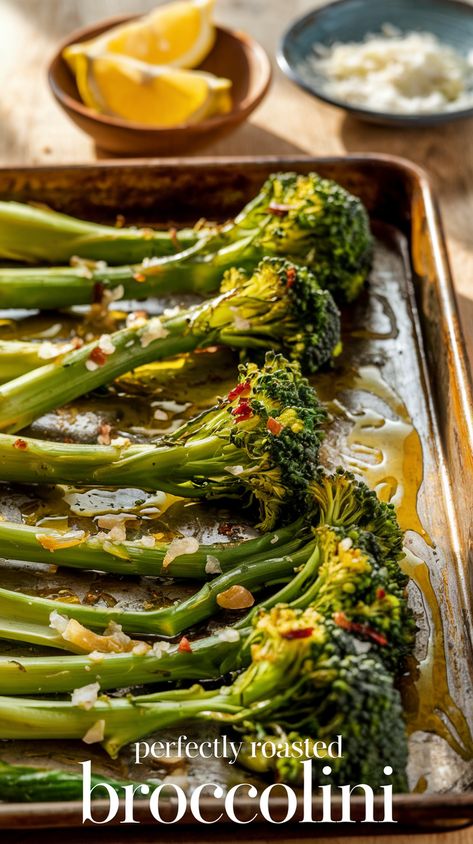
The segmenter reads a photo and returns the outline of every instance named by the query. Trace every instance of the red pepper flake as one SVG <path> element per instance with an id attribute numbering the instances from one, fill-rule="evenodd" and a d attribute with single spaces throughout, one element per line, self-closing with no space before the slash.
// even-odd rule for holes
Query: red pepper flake
<path id="1" fill-rule="evenodd" d="M 238 528 L 234 525 L 227 523 L 220 523 L 218 527 L 218 532 L 225 536 L 232 536 L 238 532 Z"/>
<path id="2" fill-rule="evenodd" d="M 99 366 L 103 366 L 106 363 L 107 357 L 106 355 L 99 346 L 95 346 L 92 350 L 89 355 L 89 359 Z"/>
<path id="3" fill-rule="evenodd" d="M 245 421 L 251 418 L 254 414 L 253 410 L 249 404 L 247 399 L 241 399 L 239 403 L 236 407 L 232 409 L 232 415 L 236 416 L 236 421 L 239 422 Z"/>
<path id="4" fill-rule="evenodd" d="M 297 279 L 297 273 L 295 267 L 289 267 L 286 272 L 286 284 L 287 288 L 291 288 L 293 286 Z"/>
<path id="5" fill-rule="evenodd" d="M 180 243 L 177 236 L 177 231 L 175 227 L 171 227 L 168 232 L 170 240 L 177 251 L 181 250 L 180 249 Z"/>
<path id="6" fill-rule="evenodd" d="M 13 443 L 13 447 L 20 450 L 26 450 L 28 447 L 28 443 L 23 439 L 19 438 Z"/>
<path id="7" fill-rule="evenodd" d="M 382 588 L 378 588 L 376 592 L 376 597 L 378 600 L 382 600 L 386 597 L 386 593 L 384 589 Z"/>
<path id="8" fill-rule="evenodd" d="M 388 645 L 388 641 L 385 636 L 384 636 L 368 626 L 359 625 L 362 627 L 362 633 L 373 640 L 377 644 L 384 647 Z"/>
<path id="9" fill-rule="evenodd" d="M 310 637 L 314 629 L 312 626 L 307 628 L 295 629 L 287 631 L 281 634 L 283 638 L 288 640 L 301 639 Z"/>
<path id="10" fill-rule="evenodd" d="M 251 392 L 251 383 L 248 381 L 237 384 L 229 393 L 227 398 L 230 402 L 235 400 L 238 397 L 249 396 Z"/>
<path id="11" fill-rule="evenodd" d="M 185 636 L 181 638 L 177 651 L 181 653 L 190 653 L 192 652 L 192 648 L 190 642 Z"/>
<path id="12" fill-rule="evenodd" d="M 97 438 L 97 443 L 104 445 L 109 445 L 111 441 L 111 436 L 112 426 L 107 423 L 101 423 L 99 426 L 99 434 Z"/>
<path id="13" fill-rule="evenodd" d="M 267 428 L 269 432 L 275 436 L 279 436 L 284 426 L 277 420 L 270 416 L 267 423 Z"/>
<path id="14" fill-rule="evenodd" d="M 282 204 L 275 202 L 271 202 L 268 207 L 267 210 L 276 216 L 284 217 L 291 210 L 291 206 L 286 204 Z"/>
<path id="15" fill-rule="evenodd" d="M 333 617 L 336 625 L 350 632 L 357 633 L 372 639 L 377 645 L 384 646 L 388 645 L 388 640 L 382 635 L 369 626 L 367 625 L 355 622 L 349 620 L 343 612 L 336 612 Z"/>
<path id="16" fill-rule="evenodd" d="M 105 287 L 103 283 L 99 281 L 94 283 L 92 295 L 92 301 L 94 304 L 98 304 L 102 303 L 105 291 Z"/>
<path id="17" fill-rule="evenodd" d="M 142 273 L 135 273 L 133 276 L 134 280 L 137 282 L 142 283 L 146 281 L 146 276 Z"/>

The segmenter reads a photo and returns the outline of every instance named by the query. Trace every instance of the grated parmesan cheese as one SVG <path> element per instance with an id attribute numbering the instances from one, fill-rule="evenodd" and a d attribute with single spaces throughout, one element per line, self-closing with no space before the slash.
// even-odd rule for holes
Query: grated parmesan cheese
<path id="1" fill-rule="evenodd" d="M 299 69 L 308 82 L 314 75 L 325 80 L 324 93 L 340 101 L 380 112 L 409 115 L 436 113 L 469 108 L 473 106 L 473 51 L 466 57 L 447 44 L 440 42 L 432 33 L 411 31 L 404 34 L 392 25 L 384 24 L 381 34 L 368 34 L 363 42 L 336 43 L 329 47 L 325 45 L 315 45 L 313 54 L 306 59 Z"/>

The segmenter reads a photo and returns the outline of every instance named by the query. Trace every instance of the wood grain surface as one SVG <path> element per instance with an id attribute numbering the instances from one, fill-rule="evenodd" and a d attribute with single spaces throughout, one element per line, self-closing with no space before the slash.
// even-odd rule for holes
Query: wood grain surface
<path id="1" fill-rule="evenodd" d="M 227 139 L 207 148 L 204 153 L 213 155 L 230 154 L 244 155 L 301 153 L 323 155 L 376 151 L 405 156 L 429 171 L 440 202 L 463 326 L 470 358 L 473 364 L 473 166 L 472 121 L 465 121 L 433 129 L 416 130 L 406 129 L 393 130 L 362 123 L 331 107 L 318 102 L 292 85 L 277 68 L 274 57 L 279 37 L 291 19 L 318 5 L 323 5 L 323 0 L 218 0 L 217 18 L 222 24 L 245 30 L 256 36 L 273 58 L 275 77 L 270 94 L 248 123 Z M 71 124 L 55 103 L 49 91 L 45 75 L 48 62 L 59 41 L 74 29 L 101 18 L 122 13 L 144 12 L 156 6 L 156 0 L 0 0 L 0 164 L 48 164 L 92 161 L 104 155 L 90 140 Z M 71 844 L 130 842 L 144 844 L 162 839 L 161 830 L 140 830 L 136 828 L 119 830 L 104 829 L 63 833 L 14 831 L 1 836 L 9 844 L 43 844 L 66 840 Z M 465 830 L 452 833 L 416 836 L 416 844 L 473 844 L 473 831 Z M 186 843 L 191 840 L 184 831 L 175 830 L 165 839 Z M 191 837 L 194 843 L 210 839 L 203 830 Z M 393 838 L 380 836 L 368 839 L 383 844 Z M 396 838 L 398 844 L 408 844 L 411 835 Z M 344 837 L 346 844 L 363 841 Z M 226 841 L 228 837 L 220 835 L 215 840 Z M 245 838 L 249 841 L 249 830 L 245 830 Z"/>

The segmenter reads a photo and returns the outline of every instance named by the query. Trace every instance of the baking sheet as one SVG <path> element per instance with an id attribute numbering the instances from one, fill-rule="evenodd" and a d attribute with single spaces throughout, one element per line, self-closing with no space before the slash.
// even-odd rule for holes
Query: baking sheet
<path id="1" fill-rule="evenodd" d="M 97 189 L 86 202 L 76 195 L 79 170 L 39 171 L 39 177 L 51 192 L 50 204 L 85 216 L 110 217 L 110 205 L 127 216 L 127 222 L 192 219 L 193 186 L 199 183 L 199 203 L 209 217 L 228 217 L 258 186 L 264 176 L 276 168 L 324 171 L 360 194 L 375 215 L 376 259 L 369 292 L 343 317 L 345 350 L 333 373 L 316 375 L 313 381 L 334 416 L 322 454 L 327 465 L 345 465 L 359 474 L 384 497 L 395 500 L 402 527 L 406 530 L 407 570 L 412 578 L 409 593 L 419 626 L 416 655 L 402 684 L 410 734 L 410 788 L 433 804 L 440 818 L 458 795 L 462 794 L 463 812 L 473 813 L 473 750 L 470 729 L 473 719 L 471 650 L 468 639 L 469 601 L 464 540 L 472 514 L 471 492 L 461 483 L 472 462 L 468 439 L 469 406 L 468 385 L 455 325 L 448 325 L 449 317 L 454 320 L 446 266 L 430 196 L 419 175 L 395 163 L 375 158 L 319 162 L 232 162 L 218 166 L 205 162 L 180 166 L 172 183 L 171 168 L 104 166 Z M 123 582 L 110 576 L 60 571 L 55 574 L 24 565 L 14 568 L 3 564 L 2 575 L 6 585 L 36 590 L 67 588 L 82 599 L 89 591 L 123 599 Z M 95 400 L 92 407 L 82 402 L 59 421 L 83 440 L 96 439 L 97 425 L 107 416 L 111 403 Z M 146 578 L 135 584 L 134 600 L 151 602 L 175 595 L 175 585 L 163 587 Z M 117 397 L 113 410 L 121 413 L 120 431 L 139 438 L 135 400 Z M 23 170 L 23 181 L 10 177 L 9 191 L 0 173 L 0 191 L 15 198 L 34 198 L 33 175 Z M 9 515 L 26 509 L 33 518 L 35 504 L 25 502 L 25 490 L 16 488 L 2 498 L 10 506 Z M 37 761 L 39 754 L 56 750 L 36 744 L 9 746 L 8 753 Z M 61 760 L 84 759 L 84 746 L 62 743 Z M 399 817 L 415 824 L 409 808 L 413 795 L 396 797 Z M 207 766 L 185 771 L 194 785 L 212 773 Z M 36 435 L 55 428 L 52 415 L 34 426 Z M 125 754 L 118 766 L 107 762 L 103 768 L 124 774 L 129 769 Z M 38 330 L 33 320 L 23 320 L 23 337 Z M 136 184 L 142 189 L 139 206 L 134 207 Z M 9 814 L 0 807 L 0 818 L 7 822 Z M 461 407 L 455 401 L 456 394 L 467 400 Z M 86 168 L 90 180 L 98 168 Z M 0 332 L 11 333 L 11 327 L 4 325 Z M 217 521 L 230 515 L 217 513 Z M 94 768 L 100 770 L 100 753 Z"/>

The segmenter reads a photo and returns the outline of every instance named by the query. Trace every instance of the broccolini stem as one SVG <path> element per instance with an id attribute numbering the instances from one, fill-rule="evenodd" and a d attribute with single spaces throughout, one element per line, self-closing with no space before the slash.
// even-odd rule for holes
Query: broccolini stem
<path id="1" fill-rule="evenodd" d="M 199 591 L 179 604 L 157 610 L 136 612 L 71 604 L 30 595 L 26 595 L 0 588 L 0 615 L 16 620 L 45 625 L 49 623 L 50 614 L 55 611 L 78 621 L 86 626 L 94 628 L 104 628 L 112 621 L 121 624 L 126 632 L 152 635 L 175 636 L 192 626 L 208 618 L 220 609 L 218 599 L 220 594 L 237 585 L 252 591 L 260 589 L 281 578 L 291 579 L 295 566 L 306 562 L 307 552 L 302 548 L 291 557 L 285 557 L 242 564 L 228 573 L 221 575 L 203 586 Z"/>
<path id="2" fill-rule="evenodd" d="M 185 485 L 194 479 L 204 479 L 224 476 L 235 486 L 235 478 L 226 468 L 239 459 L 240 451 L 231 444 L 222 444 L 222 439 L 215 436 L 182 445 L 162 445 L 146 444 L 109 446 L 51 442 L 0 434 L 0 468 L 2 480 L 26 483 L 58 483 L 107 486 L 132 486 L 144 489 L 160 490 L 185 497 L 205 495 L 208 485 L 200 490 Z"/>
<path id="3" fill-rule="evenodd" d="M 56 701 L 36 699 L 0 697 L 0 739 L 81 739 L 93 728 L 104 727 L 104 748 L 114 758 L 122 746 L 155 730 L 160 730 L 196 719 L 208 720 L 212 712 L 239 714 L 241 707 L 231 699 L 231 695 L 203 691 L 201 687 L 193 687 L 185 692 L 174 691 L 171 697 L 164 692 L 158 700 L 150 701 L 148 697 L 140 698 L 116 698 L 98 701 L 91 710 L 82 709 L 67 701 Z"/>
<path id="4" fill-rule="evenodd" d="M 170 230 L 158 230 L 147 228 L 109 226 L 79 219 L 57 212 L 11 201 L 0 203 L 0 259 L 33 263 L 59 264 L 66 263 L 74 256 L 105 261 L 110 264 L 137 263 L 148 257 L 172 254 L 191 245 L 208 232 L 191 229 Z"/>
<path id="5" fill-rule="evenodd" d="M 203 244 L 197 244 L 184 252 L 165 258 L 157 258 L 153 263 L 111 267 L 105 266 L 79 267 L 0 268 L 0 309 L 19 307 L 26 302 L 29 308 L 54 309 L 91 304 L 103 295 L 103 291 L 120 289 L 120 299 L 144 299 L 149 297 L 183 293 L 207 294 L 215 292 L 218 288 L 222 273 L 232 264 L 232 257 L 203 255 L 201 260 L 192 259 L 192 254 L 200 252 Z M 189 255 L 185 263 L 182 259 Z M 215 258 L 211 263 L 208 257 Z"/>
<path id="6" fill-rule="evenodd" d="M 41 343 L 22 341 L 15 341 L 0 341 L 0 383 L 4 383 L 19 377 L 32 370 L 45 365 L 45 360 L 40 357 Z M 57 343 L 57 349 L 58 357 L 61 353 L 61 349 L 71 348 L 69 343 Z"/>
<path id="7" fill-rule="evenodd" d="M 0 599 L 0 639 L 4 639 L 12 641 L 23 642 L 32 645 L 38 645 L 44 647 L 49 647 L 74 653 L 83 653 L 84 649 L 76 646 L 71 643 L 66 641 L 59 633 L 48 626 L 48 624 L 42 624 L 31 622 L 26 622 L 20 619 L 8 617 L 9 609 L 5 610 L 5 603 Z"/>
<path id="8" fill-rule="evenodd" d="M 38 768 L 32 766 L 10 765 L 0 759 L 0 792 L 4 801 L 25 803 L 76 800 L 81 800 L 83 796 L 83 778 L 82 773 L 77 773 L 66 770 Z M 104 775 L 91 775 L 91 786 L 95 789 L 93 793 L 93 799 L 99 799 L 101 795 L 99 785 L 107 783 L 117 790 L 130 784 L 137 788 L 141 783 L 112 779 Z M 148 781 L 149 786 L 156 787 L 157 781 Z"/>
<path id="9" fill-rule="evenodd" d="M 102 690 L 119 687 L 125 682 L 127 686 L 170 680 L 214 679 L 248 664 L 250 657 L 248 637 L 251 631 L 251 622 L 260 610 L 268 609 L 282 603 L 292 606 L 294 600 L 305 591 L 308 595 L 308 588 L 317 572 L 318 564 L 314 554 L 310 553 L 313 543 L 307 549 L 308 560 L 297 574 L 277 592 L 253 608 L 229 630 L 234 630 L 232 637 L 222 633 L 193 641 L 191 652 L 185 651 L 174 645 L 158 654 L 150 653 L 140 655 L 129 653 L 116 654 L 104 653 L 98 662 L 87 655 L 51 657 L 19 657 L 13 661 L 10 657 L 0 657 L 0 686 L 4 694 L 30 694 L 56 692 L 66 692 L 98 680 Z M 69 643 L 51 629 L 37 625 L 23 625 L 18 621 L 15 626 L 10 622 L 6 638 L 50 646 L 71 648 Z M 4 637 L 2 630 L 4 622 L 0 618 L 0 637 Z M 44 630 L 43 638 L 37 631 Z M 57 638 L 63 643 L 56 644 Z"/>
<path id="10" fill-rule="evenodd" d="M 291 525 L 252 539 L 235 542 L 201 545 L 197 551 L 175 557 L 167 566 L 162 565 L 170 545 L 163 543 L 149 548 L 139 540 L 115 543 L 103 546 L 103 542 L 76 531 L 63 533 L 45 527 L 0 521 L 0 557 L 40 563 L 54 563 L 57 557 L 61 566 L 130 575 L 167 576 L 200 580 L 207 578 L 206 568 L 209 555 L 217 559 L 222 571 L 228 571 L 236 565 L 258 557 L 267 558 L 269 552 L 273 555 L 290 554 L 299 549 L 308 540 L 301 519 Z"/>
<path id="11" fill-rule="evenodd" d="M 156 684 L 169 681 L 216 679 L 243 664 L 243 641 L 250 628 L 246 628 L 233 640 L 229 641 L 218 634 L 193 641 L 191 651 L 180 651 L 178 645 L 172 645 L 168 651 L 153 651 L 140 655 L 132 653 L 104 653 L 101 659 L 82 654 L 47 657 L 0 657 L 0 672 L 2 695 L 43 694 L 54 692 L 71 692 L 76 688 L 98 681 L 102 690 L 135 685 Z"/>
<path id="12" fill-rule="evenodd" d="M 0 430 L 19 430 L 47 411 L 66 403 L 112 380 L 119 375 L 145 363 L 195 349 L 202 338 L 195 332 L 188 333 L 185 313 L 162 321 L 163 331 L 157 331 L 158 336 L 148 342 L 150 328 L 157 323 L 148 322 L 137 328 L 126 328 L 110 335 L 114 351 L 107 355 L 101 352 L 97 342 L 93 342 L 65 355 L 60 359 L 32 371 L 0 387 Z"/>

